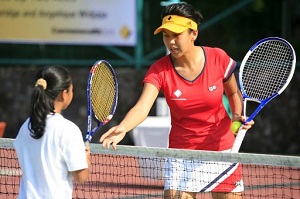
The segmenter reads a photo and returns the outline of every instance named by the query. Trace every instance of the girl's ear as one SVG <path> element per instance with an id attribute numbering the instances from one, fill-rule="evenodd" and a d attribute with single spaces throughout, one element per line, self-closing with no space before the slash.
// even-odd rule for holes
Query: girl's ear
<path id="1" fill-rule="evenodd" d="M 58 95 L 56 99 L 57 101 L 62 102 L 66 100 L 67 98 L 67 90 L 62 90 L 64 91 L 61 91 Z"/>
<path id="2" fill-rule="evenodd" d="M 198 34 L 198 30 L 193 30 L 192 32 L 193 40 L 194 42 L 197 38 Z"/>
<path id="3" fill-rule="evenodd" d="M 62 100 L 64 101 L 68 99 L 68 90 L 63 90 L 61 93 Z"/>

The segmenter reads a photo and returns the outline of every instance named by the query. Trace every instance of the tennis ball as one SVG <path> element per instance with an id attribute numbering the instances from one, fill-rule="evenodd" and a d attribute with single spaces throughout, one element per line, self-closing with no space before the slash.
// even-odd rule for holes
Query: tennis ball
<path id="1" fill-rule="evenodd" d="M 242 124 L 240 121 L 234 121 L 231 125 L 231 129 L 234 134 L 236 134 L 238 130 Z"/>

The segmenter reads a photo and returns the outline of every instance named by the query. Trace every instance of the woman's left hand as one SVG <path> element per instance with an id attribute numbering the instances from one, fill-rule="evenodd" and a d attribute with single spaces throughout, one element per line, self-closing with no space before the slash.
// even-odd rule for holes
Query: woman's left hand
<path id="1" fill-rule="evenodd" d="M 254 126 L 255 122 L 252 120 L 248 122 L 247 122 L 243 125 L 243 129 L 247 129 L 247 130 L 251 128 L 253 124 Z M 242 116 L 241 119 L 242 122 L 244 122 L 248 119 L 244 116 Z"/>
<path id="2" fill-rule="evenodd" d="M 247 119 L 248 118 L 244 116 L 240 116 L 234 115 L 232 119 L 232 123 L 233 122 L 237 121 L 242 122 L 244 123 Z M 251 121 L 245 123 L 242 128 L 247 130 L 251 128 L 255 123 L 252 119 Z"/>

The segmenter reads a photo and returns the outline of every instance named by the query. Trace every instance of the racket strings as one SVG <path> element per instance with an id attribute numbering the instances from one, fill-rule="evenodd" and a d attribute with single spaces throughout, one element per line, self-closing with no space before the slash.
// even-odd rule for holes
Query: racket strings
<path id="1" fill-rule="evenodd" d="M 107 120 L 110 115 L 112 114 L 112 110 L 115 102 L 116 100 L 116 84 L 113 73 L 112 72 L 105 64 L 106 63 L 101 63 L 96 68 L 92 79 L 91 86 L 91 98 L 92 106 L 95 116 L 98 120 L 103 122 Z"/>
<path id="2" fill-rule="evenodd" d="M 267 42 L 263 43 L 254 50 L 249 57 L 245 64 L 242 75 L 242 80 L 244 89 L 248 96 L 255 99 L 262 100 L 266 99 L 273 95 L 281 89 L 286 83 L 290 75 L 292 69 L 293 59 L 293 54 L 289 46 L 284 43 L 280 41 L 272 40 Z"/>

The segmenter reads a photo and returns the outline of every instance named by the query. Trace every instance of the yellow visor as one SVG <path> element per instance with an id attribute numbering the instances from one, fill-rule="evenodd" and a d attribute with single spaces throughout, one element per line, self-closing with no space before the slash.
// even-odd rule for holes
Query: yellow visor
<path id="1" fill-rule="evenodd" d="M 176 15 L 168 15 L 163 18 L 162 25 L 154 31 L 154 34 L 158 34 L 160 32 L 164 29 L 166 29 L 175 33 L 181 33 L 190 28 L 190 29 L 197 30 L 197 26 L 196 22 L 188 18 L 183 17 Z"/>

